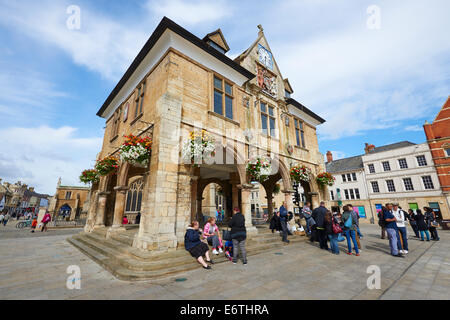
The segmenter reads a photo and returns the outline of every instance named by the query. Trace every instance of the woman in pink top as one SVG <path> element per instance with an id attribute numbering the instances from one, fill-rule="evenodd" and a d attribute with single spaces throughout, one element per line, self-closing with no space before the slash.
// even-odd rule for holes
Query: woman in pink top
<path id="1" fill-rule="evenodd" d="M 212 243 L 213 250 L 213 254 L 218 255 L 218 254 L 223 252 L 222 247 L 223 247 L 222 243 L 222 239 L 220 238 L 220 234 L 218 226 L 216 224 L 216 218 L 212 217 L 208 218 L 208 222 L 204 227 L 203 234 L 203 238 L 209 240 L 207 241 Z"/>
<path id="2" fill-rule="evenodd" d="M 47 231 L 47 225 L 51 220 L 51 216 L 48 211 L 47 213 L 46 211 L 46 213 L 43 218 L 41 222 L 42 222 L 43 226 L 42 227 L 41 232 Z"/>

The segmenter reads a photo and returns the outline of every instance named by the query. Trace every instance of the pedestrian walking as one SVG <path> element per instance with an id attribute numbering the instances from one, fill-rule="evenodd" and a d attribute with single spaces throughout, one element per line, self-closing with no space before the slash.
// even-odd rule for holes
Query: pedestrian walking
<path id="1" fill-rule="evenodd" d="M 399 252 L 398 247 L 398 243 L 397 236 L 398 232 L 397 228 L 396 219 L 392 211 L 392 205 L 393 204 L 389 203 L 385 206 L 386 210 L 383 213 L 383 217 L 385 222 L 386 230 L 388 236 L 391 253 L 392 256 L 399 257 L 403 257 L 403 255 Z"/>
<path id="2" fill-rule="evenodd" d="M 407 214 L 406 217 L 409 221 L 410 225 L 414 232 L 416 238 L 420 238 L 419 234 L 419 230 L 417 225 L 416 216 L 415 212 L 411 209 L 409 209 Z"/>
<path id="3" fill-rule="evenodd" d="M 211 264 L 215 264 L 210 258 L 209 253 L 209 249 L 208 245 L 200 240 L 200 236 L 201 232 L 199 229 L 199 225 L 198 221 L 194 220 L 188 228 L 185 234 L 185 241 L 184 239 L 185 248 L 191 255 L 193 257 L 202 265 L 204 269 L 212 269 L 206 262 L 210 263 Z M 203 258 L 204 255 L 206 257 L 206 261 Z"/>
<path id="4" fill-rule="evenodd" d="M 394 203 L 393 206 L 393 211 L 394 216 L 396 219 L 396 223 L 398 232 L 397 236 L 398 246 L 399 251 L 403 254 L 407 254 L 408 252 L 408 248 L 407 233 L 405 221 L 406 221 L 405 214 L 405 212 L 399 207 L 398 203 Z"/>
<path id="5" fill-rule="evenodd" d="M 234 264 L 236 264 L 239 256 L 240 257 L 244 265 L 247 265 L 247 257 L 245 245 L 246 243 L 246 235 L 245 218 L 240 211 L 239 208 L 234 208 L 233 212 L 233 216 L 230 221 L 228 226 L 232 229 L 230 231 L 233 244 L 233 256 L 232 260 Z"/>
<path id="6" fill-rule="evenodd" d="M 359 251 L 359 253 L 361 253 L 361 249 L 360 236 L 362 236 L 362 235 L 359 229 L 359 221 L 360 217 L 358 213 L 354 211 L 353 207 L 351 204 L 347 204 L 349 212 L 350 210 L 351 212 L 353 221 L 355 221 L 355 229 L 356 227 L 355 237 Z"/>
<path id="7" fill-rule="evenodd" d="M 34 217 L 31 225 L 31 233 L 34 233 L 37 226 L 37 217 Z"/>
<path id="8" fill-rule="evenodd" d="M 10 218 L 10 216 L 8 212 L 6 212 L 6 214 L 4 216 L 3 221 L 3 225 L 6 226 Z"/>
<path id="9" fill-rule="evenodd" d="M 42 222 L 42 227 L 41 232 L 47 232 L 47 225 L 51 220 L 51 216 L 49 212 L 46 212 L 41 222 Z"/>
<path id="10" fill-rule="evenodd" d="M 428 227 L 431 235 L 431 240 L 437 241 L 441 240 L 440 239 L 438 235 L 437 228 L 439 225 L 439 224 L 436 219 L 436 216 L 432 209 L 428 207 L 424 207 L 425 214 L 425 218 L 427 222 Z"/>
<path id="11" fill-rule="evenodd" d="M 420 233 L 421 242 L 422 241 L 424 241 L 424 232 L 426 235 L 427 241 L 430 241 L 430 237 L 428 229 L 428 226 L 425 220 L 425 217 L 420 209 L 417 209 L 416 212 L 416 216 L 417 226 Z"/>
<path id="12" fill-rule="evenodd" d="M 329 250 L 327 240 L 327 234 L 325 230 L 325 224 L 324 226 L 325 220 L 324 222 L 326 212 L 328 211 L 325 207 L 325 202 L 321 201 L 319 207 L 314 209 L 312 213 L 312 217 L 314 220 L 316 224 L 317 235 L 318 241 L 319 239 L 320 248 L 324 250 Z"/>
<path id="13" fill-rule="evenodd" d="M 288 231 L 287 226 L 287 218 L 288 216 L 287 205 L 285 201 L 283 201 L 282 205 L 279 210 L 279 214 L 280 222 L 282 230 L 282 241 L 286 243 L 289 243 L 289 240 L 287 238 Z"/>
<path id="14" fill-rule="evenodd" d="M 347 205 L 343 207 L 344 212 L 342 215 L 342 220 L 344 228 L 343 229 L 345 235 L 347 239 L 347 243 L 348 249 L 347 253 L 348 255 L 352 255 L 352 241 L 355 251 L 355 255 L 358 256 L 360 255 L 356 239 L 356 221 L 353 220 L 352 213 Z"/>

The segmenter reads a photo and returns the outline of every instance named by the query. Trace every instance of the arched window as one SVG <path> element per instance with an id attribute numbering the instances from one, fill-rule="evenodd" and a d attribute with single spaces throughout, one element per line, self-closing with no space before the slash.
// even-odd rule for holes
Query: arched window
<path id="1" fill-rule="evenodd" d="M 126 207 L 125 212 L 128 213 L 136 213 L 140 211 L 141 209 L 142 198 L 143 184 L 143 179 L 141 178 L 132 183 L 127 193 Z"/>

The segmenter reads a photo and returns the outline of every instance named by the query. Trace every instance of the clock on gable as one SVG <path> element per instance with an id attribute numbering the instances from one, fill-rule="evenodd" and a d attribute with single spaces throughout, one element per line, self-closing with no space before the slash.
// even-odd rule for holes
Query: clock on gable
<path id="1" fill-rule="evenodd" d="M 259 62 L 261 63 L 266 67 L 271 70 L 273 70 L 273 58 L 272 53 L 263 46 L 260 44 L 258 44 L 258 50 Z"/>

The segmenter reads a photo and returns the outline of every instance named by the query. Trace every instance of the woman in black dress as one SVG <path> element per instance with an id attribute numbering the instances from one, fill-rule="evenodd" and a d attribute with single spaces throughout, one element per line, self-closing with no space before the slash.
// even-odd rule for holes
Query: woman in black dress
<path id="1" fill-rule="evenodd" d="M 215 263 L 210 259 L 209 253 L 209 249 L 208 245 L 200 240 L 200 234 L 199 225 L 198 221 L 193 221 L 190 226 L 187 230 L 185 236 L 185 249 L 202 265 L 204 269 L 211 269 L 211 267 L 205 262 L 213 264 Z M 206 258 L 206 262 L 203 258 L 204 255 Z"/>

